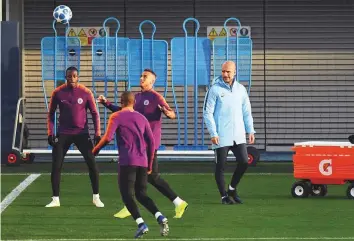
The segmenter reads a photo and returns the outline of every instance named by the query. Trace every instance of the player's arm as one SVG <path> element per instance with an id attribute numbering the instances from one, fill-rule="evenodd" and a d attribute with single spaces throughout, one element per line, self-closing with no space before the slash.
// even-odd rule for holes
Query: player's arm
<path id="1" fill-rule="evenodd" d="M 245 88 L 244 89 L 242 105 L 243 121 L 244 119 L 246 133 L 255 133 L 253 122 L 252 111 L 250 102 L 249 97 Z"/>
<path id="2" fill-rule="evenodd" d="M 167 118 L 171 119 L 175 119 L 176 117 L 175 112 L 168 104 L 165 99 L 162 95 L 158 94 L 158 106 L 161 111 Z"/>
<path id="3" fill-rule="evenodd" d="M 98 155 L 99 151 L 109 143 L 114 137 L 114 135 L 117 129 L 119 124 L 118 117 L 118 113 L 113 113 L 115 114 L 112 114 L 110 118 L 109 118 L 107 130 L 103 137 L 93 149 L 92 152 L 95 156 Z"/>
<path id="4" fill-rule="evenodd" d="M 114 105 L 109 101 L 102 95 L 100 95 L 97 100 L 98 100 L 99 104 L 100 103 L 107 108 L 113 112 L 116 112 L 121 110 L 122 108 L 119 106 Z"/>
<path id="5" fill-rule="evenodd" d="M 55 114 L 57 107 L 58 103 L 57 96 L 55 91 L 53 91 L 53 92 L 50 99 L 48 111 L 47 116 L 47 134 L 48 136 L 52 136 L 53 135 L 53 131 L 55 118 Z"/>
<path id="6" fill-rule="evenodd" d="M 95 139 L 94 137 L 95 144 L 97 144 L 101 138 L 100 139 L 101 134 L 100 125 L 100 118 L 95 101 L 94 97 L 91 91 L 89 91 L 89 95 L 87 103 L 87 106 L 91 113 L 94 126 L 95 132 Z"/>
<path id="7" fill-rule="evenodd" d="M 249 135 L 249 143 L 252 144 L 254 143 L 254 133 L 256 133 L 254 129 L 253 121 L 252 112 L 251 106 L 249 98 L 247 91 L 245 87 L 243 87 L 243 92 L 242 109 L 243 117 L 246 133 L 250 134 Z"/>
<path id="8" fill-rule="evenodd" d="M 205 98 L 203 108 L 203 118 L 209 133 L 212 138 L 218 137 L 217 128 L 216 130 L 216 125 L 214 117 L 214 113 L 217 101 L 217 95 L 215 92 L 215 88 L 211 87 L 208 91 Z"/>
<path id="9" fill-rule="evenodd" d="M 146 119 L 144 137 L 147 149 L 148 167 L 148 173 L 150 173 L 152 169 L 152 165 L 154 157 L 155 149 L 154 139 L 152 131 L 150 125 Z"/>

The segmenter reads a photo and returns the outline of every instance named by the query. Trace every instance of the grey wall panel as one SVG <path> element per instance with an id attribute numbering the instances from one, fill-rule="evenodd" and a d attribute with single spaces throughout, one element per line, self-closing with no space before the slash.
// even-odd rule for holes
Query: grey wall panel
<path id="1" fill-rule="evenodd" d="M 273 1 L 267 0 L 265 9 L 266 69 L 266 98 L 267 132 L 266 137 L 267 145 L 291 145 L 295 142 L 311 140 L 322 140 L 345 141 L 348 134 L 354 130 L 353 108 L 354 102 L 354 91 L 353 87 L 354 79 L 353 61 L 354 57 L 354 9 L 352 1 Z"/>
<path id="2" fill-rule="evenodd" d="M 128 0 L 126 3 L 126 11 L 127 15 L 126 19 L 127 23 L 127 35 L 131 38 L 141 38 L 141 35 L 139 31 L 139 25 L 142 21 L 147 20 L 153 21 L 155 24 L 157 29 L 154 37 L 157 39 L 163 39 L 168 41 L 174 37 L 179 37 L 183 36 L 182 24 L 185 19 L 189 17 L 193 17 L 193 0 L 171 0 L 167 1 L 161 0 L 148 1 L 140 0 Z M 152 29 L 150 25 L 146 24 L 143 28 L 144 38 L 151 38 Z"/>

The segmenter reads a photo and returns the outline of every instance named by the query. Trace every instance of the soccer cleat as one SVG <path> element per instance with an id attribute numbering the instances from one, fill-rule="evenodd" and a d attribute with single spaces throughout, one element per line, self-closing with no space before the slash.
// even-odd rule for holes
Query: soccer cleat
<path id="1" fill-rule="evenodd" d="M 123 219 L 124 218 L 131 216 L 131 215 L 127 208 L 126 207 L 125 205 L 123 208 L 123 209 L 118 212 L 119 213 L 114 214 L 114 217 Z"/>
<path id="2" fill-rule="evenodd" d="M 48 204 L 44 207 L 60 207 L 60 204 L 59 197 L 52 197 L 52 201 Z"/>
<path id="3" fill-rule="evenodd" d="M 227 195 L 228 193 L 228 196 L 232 198 L 235 202 L 236 203 L 241 204 L 243 203 L 239 196 L 238 195 L 236 189 L 234 190 L 228 190 Z"/>
<path id="4" fill-rule="evenodd" d="M 226 204 L 230 205 L 235 204 L 235 201 L 228 196 L 226 196 L 222 198 L 222 204 Z"/>
<path id="5" fill-rule="evenodd" d="M 135 235 L 134 238 L 141 238 L 144 234 L 148 233 L 149 230 L 147 225 L 144 223 L 143 223 L 139 225 Z"/>
<path id="6" fill-rule="evenodd" d="M 176 216 L 175 214 L 174 218 L 181 218 L 184 213 L 187 209 L 188 207 L 188 203 L 184 201 L 180 204 L 181 205 L 176 206 L 175 210 Z"/>
<path id="7" fill-rule="evenodd" d="M 169 233 L 169 229 L 167 217 L 166 219 L 164 216 L 160 215 L 157 220 L 160 226 L 160 232 L 161 236 L 167 236 Z"/>
<path id="8" fill-rule="evenodd" d="M 104 207 L 104 203 L 100 200 L 99 196 L 97 197 L 94 196 L 93 199 L 93 204 L 97 207 L 101 208 Z"/>

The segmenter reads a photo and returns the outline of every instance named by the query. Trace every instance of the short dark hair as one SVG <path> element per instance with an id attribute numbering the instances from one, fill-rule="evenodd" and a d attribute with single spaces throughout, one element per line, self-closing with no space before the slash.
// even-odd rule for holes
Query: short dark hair
<path id="1" fill-rule="evenodd" d="M 156 73 L 152 70 L 148 68 L 146 68 L 146 70 L 145 68 L 143 72 L 148 72 L 154 75 L 156 79 L 157 76 Z"/>
<path id="2" fill-rule="evenodd" d="M 133 93 L 134 92 L 128 91 L 126 91 L 121 94 L 121 104 L 126 106 L 129 105 L 133 105 L 135 101 L 135 97 Z"/>
<path id="3" fill-rule="evenodd" d="M 70 68 L 69 66 L 66 70 L 65 74 L 69 71 L 77 71 L 75 72 L 79 73 L 78 69 L 76 67 L 72 66 Z"/>

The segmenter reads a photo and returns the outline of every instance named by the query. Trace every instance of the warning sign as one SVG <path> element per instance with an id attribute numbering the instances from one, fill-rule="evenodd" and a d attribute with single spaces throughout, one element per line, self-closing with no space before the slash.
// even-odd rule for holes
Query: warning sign
<path id="1" fill-rule="evenodd" d="M 218 36 L 218 35 L 214 28 L 211 28 L 213 29 L 209 32 L 208 36 L 212 38 L 214 38 Z"/>
<path id="2" fill-rule="evenodd" d="M 223 37 L 227 36 L 227 34 L 225 28 L 222 28 L 222 29 L 219 34 L 219 36 Z"/>
<path id="3" fill-rule="evenodd" d="M 82 28 L 78 34 L 79 37 L 87 37 L 87 36 L 83 28 Z"/>
<path id="4" fill-rule="evenodd" d="M 97 30 L 94 28 L 90 28 L 88 32 L 88 33 L 90 37 L 95 37 L 97 34 Z"/>
<path id="5" fill-rule="evenodd" d="M 74 29 L 72 28 L 71 28 L 68 34 L 68 37 L 76 37 L 76 34 Z"/>
<path id="6" fill-rule="evenodd" d="M 106 35 L 102 34 L 102 27 L 71 27 L 69 31 L 68 32 L 68 37 L 79 37 L 81 42 L 81 46 L 91 46 L 92 44 L 92 40 L 97 37 L 103 37 Z M 106 27 L 108 35 L 109 35 L 109 29 L 110 28 Z"/>
<path id="7" fill-rule="evenodd" d="M 223 26 L 208 26 L 207 29 L 207 35 L 210 40 L 212 40 L 219 37 L 221 38 L 224 37 L 232 37 L 237 35 L 238 27 L 234 26 L 230 26 L 225 29 Z M 238 34 L 238 37 L 251 37 L 251 27 L 249 26 L 242 26 Z"/>

